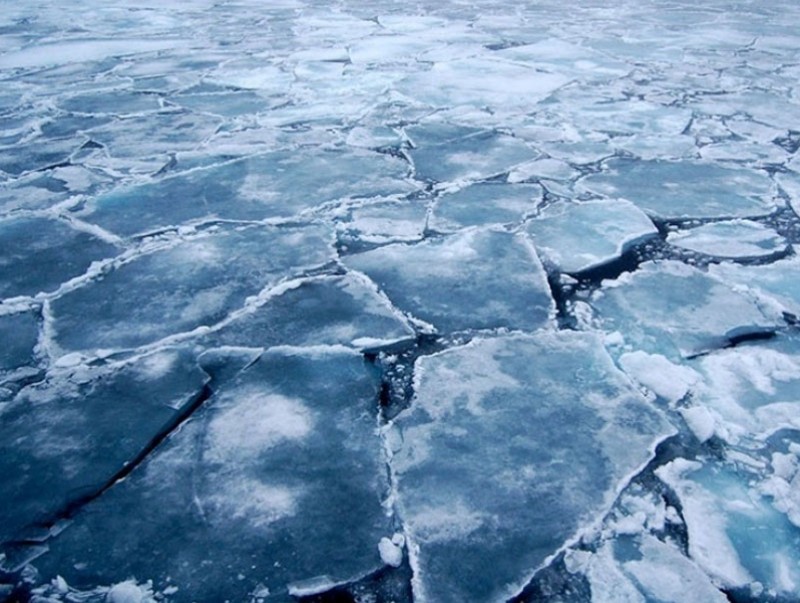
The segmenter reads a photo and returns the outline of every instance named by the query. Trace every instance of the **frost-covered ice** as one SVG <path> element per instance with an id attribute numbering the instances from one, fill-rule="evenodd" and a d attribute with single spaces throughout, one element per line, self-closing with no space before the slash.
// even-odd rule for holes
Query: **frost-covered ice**
<path id="1" fill-rule="evenodd" d="M 0 13 L 0 600 L 105 603 L 348 601 L 410 603 L 425 601 L 791 603 L 800 591 L 800 350 L 797 330 L 800 323 L 800 4 L 787 0 L 657 0 L 512 2 L 255 0 L 5 2 Z"/>

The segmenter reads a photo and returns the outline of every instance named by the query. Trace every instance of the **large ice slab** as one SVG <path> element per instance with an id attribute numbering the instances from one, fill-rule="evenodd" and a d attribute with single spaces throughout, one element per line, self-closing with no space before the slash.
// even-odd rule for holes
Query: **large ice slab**
<path id="1" fill-rule="evenodd" d="M 731 288 L 723 282 L 697 269 L 675 261 L 646 262 L 634 273 L 625 274 L 615 281 L 604 281 L 604 287 L 593 295 L 591 302 L 603 329 L 622 333 L 626 343 L 647 352 L 661 354 L 669 358 L 696 355 L 725 345 L 734 338 L 749 334 L 768 332 L 778 327 L 775 319 L 764 314 L 752 298 Z"/>
<path id="2" fill-rule="evenodd" d="M 32 312 L 18 312 L 9 314 L 0 314 L 0 339 L 3 343 L 0 349 L 0 371 L 12 370 L 28 364 L 33 360 L 35 347 L 38 341 L 39 329 L 39 321 L 37 315 Z"/>
<path id="3" fill-rule="evenodd" d="M 623 159 L 616 159 L 608 162 L 606 171 L 588 176 L 578 183 L 581 189 L 613 197 L 620 197 L 630 200 L 647 213 L 660 218 L 747 217 L 767 215 L 778 206 L 774 198 L 774 184 L 765 173 L 744 167 L 728 168 L 711 163 L 684 161 L 675 162 L 654 160 L 650 161 Z"/>
<path id="4" fill-rule="evenodd" d="M 658 233 L 657 229 L 648 217 L 633 204 L 627 201 L 603 201 L 579 203 L 565 203 L 549 205 L 528 223 L 527 230 L 532 236 L 536 248 L 563 272 L 574 273 L 598 266 L 617 258 L 632 245 Z"/>
<path id="5" fill-rule="evenodd" d="M 299 276 L 304 270 L 324 264 L 332 258 L 330 231 L 320 225 L 291 228 L 255 227 L 203 232 L 192 238 L 180 241 L 176 245 L 141 256 L 116 268 L 100 278 L 62 296 L 51 303 L 56 344 L 65 350 L 95 350 L 99 348 L 127 348 L 140 346 L 170 335 L 213 324 L 220 321 L 265 287 L 291 276 Z"/>
<path id="6" fill-rule="evenodd" d="M 773 230 L 759 223 L 748 220 L 737 220 L 708 223 L 689 230 L 669 233 L 666 241 L 673 245 L 694 251 L 722 258 L 753 258 L 774 255 L 785 251 L 789 244 L 786 239 Z"/>
<path id="7" fill-rule="evenodd" d="M 46 580 L 61 574 L 71 586 L 84 587 L 114 583 L 134 576 L 141 581 L 152 580 L 156 590 L 174 587 L 171 602 L 246 600 L 257 591 L 285 601 L 289 585 L 312 579 L 326 586 L 360 577 L 382 566 L 377 544 L 392 528 L 381 502 L 388 486 L 380 442 L 375 433 L 379 382 L 359 353 L 319 349 L 311 353 L 268 352 L 219 391 L 139 469 L 76 516 L 72 525 L 49 543 L 50 552 L 35 563 Z"/>
<path id="8" fill-rule="evenodd" d="M 374 285 L 365 278 L 352 275 L 315 277 L 288 283 L 269 295 L 263 304 L 239 316 L 221 329 L 202 340 L 205 344 L 267 348 L 276 345 L 310 346 L 319 345 L 346 345 L 361 349 L 382 347 L 413 339 L 415 334 L 403 316 L 393 308 L 387 299 L 376 291 Z"/>
<path id="9" fill-rule="evenodd" d="M 472 226 L 496 224 L 518 223 L 527 215 L 533 213 L 542 195 L 541 186 L 528 184 L 509 184 L 490 182 L 492 183 L 477 183 L 454 192 L 442 195 L 437 199 L 429 221 L 429 228 L 441 232 L 449 232 Z"/>
<path id="10" fill-rule="evenodd" d="M 98 491 L 143 450 L 181 409 L 199 396 L 208 377 L 197 366 L 189 352 L 166 350 L 121 367 L 77 367 L 73 370 L 55 371 L 47 380 L 23 389 L 12 402 L 0 410 L 0 472 L 4 476 L 0 483 L 0 542 L 22 535 L 23 530 L 58 519 L 70 504 Z"/>
<path id="11" fill-rule="evenodd" d="M 615 368 L 598 335 L 562 331 L 484 339 L 425 358 L 417 362 L 414 405 L 395 419 L 398 440 L 391 463 L 397 482 L 399 511 L 411 543 L 415 595 L 418 601 L 502 601 L 521 587 L 539 565 L 608 506 L 625 479 L 647 461 L 656 443 L 674 430 L 659 412 L 648 403 L 624 375 Z M 485 560 L 492 559 L 489 572 Z"/>
<path id="12" fill-rule="evenodd" d="M 404 179 L 409 168 L 404 161 L 384 154 L 352 149 L 300 153 L 293 151 L 279 151 L 163 179 L 159 181 L 117 191 L 94 199 L 81 215 L 85 219 L 120 235 L 129 235 L 192 221 L 217 218 L 247 220 L 261 220 L 269 218 L 286 218 L 331 201 L 353 197 L 368 197 L 406 192 L 413 188 Z"/>
<path id="13" fill-rule="evenodd" d="M 471 229 L 451 236 L 431 238 L 414 245 L 395 244 L 342 258 L 345 264 L 368 275 L 387 295 L 398 308 L 431 324 L 441 331 L 503 328 L 533 330 L 546 324 L 555 310 L 543 269 L 534 251 L 522 236 L 494 230 Z"/>
<path id="14" fill-rule="evenodd" d="M 0 298 L 35 295 L 40 292 L 51 292 L 70 279 L 84 273 L 94 261 L 116 255 L 119 251 L 116 247 L 88 233 L 75 229 L 60 221 L 34 217 L 19 217 L 0 221 L 0 247 L 3 251 L 0 255 Z"/>

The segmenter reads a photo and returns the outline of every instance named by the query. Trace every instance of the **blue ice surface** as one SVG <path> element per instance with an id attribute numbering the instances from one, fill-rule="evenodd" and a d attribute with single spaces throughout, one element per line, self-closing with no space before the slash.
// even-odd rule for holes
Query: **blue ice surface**
<path id="1" fill-rule="evenodd" d="M 497 0 L 402 3 L 354 0 L 333 7 L 309 0 L 149 2 L 138 8 L 120 0 L 4 4 L 0 26 L 0 597 L 53 602 L 243 601 L 265 603 L 313 597 L 417 603 L 447 601 L 746 601 L 780 603 L 799 593 L 800 443 L 797 420 L 800 208 L 800 6 L 795 2 L 626 0 L 611 7 L 589 0 L 510 3 Z"/>

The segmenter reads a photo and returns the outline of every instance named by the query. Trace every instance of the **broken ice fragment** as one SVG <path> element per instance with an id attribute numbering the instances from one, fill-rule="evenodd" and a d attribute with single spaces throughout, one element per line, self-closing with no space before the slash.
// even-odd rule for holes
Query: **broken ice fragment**
<path id="1" fill-rule="evenodd" d="M 483 339 L 419 360 L 415 377 L 416 396 L 412 408 L 398 416 L 395 427 L 402 432 L 402 445 L 391 460 L 398 484 L 397 501 L 408 539 L 417 601 L 497 601 L 515 594 L 538 566 L 610 504 L 623 481 L 648 460 L 657 442 L 675 431 L 614 366 L 598 335 L 562 331 Z M 491 572 L 485 568 L 486 559 L 492 559 Z"/>
<path id="2" fill-rule="evenodd" d="M 154 451 L 138 470 L 80 511 L 69 528 L 49 542 L 50 552 L 35 563 L 43 577 L 62 575 L 72 585 L 108 584 L 133 576 L 150 578 L 158 590 L 169 584 L 179 588 L 169 599 L 177 603 L 193 601 L 243 601 L 258 587 L 268 587 L 271 596 L 284 601 L 288 590 L 307 592 L 308 579 L 315 579 L 315 592 L 369 574 L 382 566 L 377 544 L 391 527 L 380 500 L 388 488 L 384 457 L 375 430 L 379 381 L 360 353 L 320 347 L 304 352 L 268 351 L 231 381 L 219 385 L 219 390 L 176 432 Z M 315 578 L 326 576 L 323 584 Z"/>
<path id="3" fill-rule="evenodd" d="M 601 265 L 619 257 L 629 247 L 650 237 L 657 235 L 658 231 L 649 218 L 631 202 L 621 201 L 595 201 L 583 203 L 567 203 L 550 205 L 528 223 L 527 230 L 532 236 L 535 246 L 564 273 L 575 273 Z"/>
<path id="4" fill-rule="evenodd" d="M 689 230 L 670 233 L 667 238 L 667 242 L 676 246 L 713 256 L 724 258 L 753 258 L 773 255 L 786 251 L 789 242 L 773 230 L 758 223 L 748 220 L 730 221 L 709 223 Z"/>
<path id="5" fill-rule="evenodd" d="M 452 193 L 442 194 L 436 201 L 429 223 L 430 229 L 441 232 L 449 232 L 472 226 L 495 224 L 518 223 L 528 214 L 533 212 L 542 195 L 542 188 L 537 185 L 493 183 L 477 183 Z"/>
<path id="6" fill-rule="evenodd" d="M 591 302 L 605 330 L 623 332 L 627 343 L 635 345 L 644 351 L 663 355 L 672 360 L 680 355 L 691 356 L 726 345 L 732 338 L 744 335 L 770 332 L 776 328 L 775 320 L 766 317 L 752 299 L 730 288 L 723 282 L 687 265 L 673 261 L 643 263 L 635 273 L 622 275 L 617 281 L 604 282 L 604 287 L 594 295 Z"/>
<path id="7" fill-rule="evenodd" d="M 608 171 L 586 177 L 577 184 L 582 189 L 612 197 L 621 197 L 629 200 L 649 214 L 661 218 L 748 217 L 767 215 L 778 206 L 773 199 L 774 187 L 769 177 L 761 172 L 742 167 L 726 168 L 714 164 L 685 161 L 673 162 L 655 160 L 651 161 L 616 159 L 608 162 Z"/>
<path id="8" fill-rule="evenodd" d="M 548 323 L 554 307 L 543 269 L 535 253 L 521 236 L 499 231 L 470 229 L 451 236 L 428 239 L 415 245 L 395 244 L 343 258 L 345 264 L 368 275 L 388 296 L 398 308 L 432 324 L 442 331 L 502 328 L 533 330 Z"/>

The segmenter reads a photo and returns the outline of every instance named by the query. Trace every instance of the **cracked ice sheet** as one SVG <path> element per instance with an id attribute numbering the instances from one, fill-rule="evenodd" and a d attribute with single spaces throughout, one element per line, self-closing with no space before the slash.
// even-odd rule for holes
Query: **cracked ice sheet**
<path id="1" fill-rule="evenodd" d="M 767 215 L 779 206 L 774 196 L 774 184 L 765 173 L 742 167 L 734 169 L 722 167 L 716 164 L 687 161 L 648 161 L 625 159 L 615 159 L 608 162 L 604 172 L 591 175 L 578 182 L 577 189 L 613 197 L 621 197 L 633 202 L 641 209 L 654 217 L 668 218 L 753 217 Z"/>
<path id="2" fill-rule="evenodd" d="M 673 245 L 694 251 L 722 258 L 751 258 L 769 256 L 786 251 L 789 244 L 787 240 L 770 228 L 749 220 L 737 220 L 709 223 L 687 230 L 668 233 L 667 242 Z"/>
<path id="3" fill-rule="evenodd" d="M 178 412 L 200 394 L 209 377 L 196 366 L 193 355 L 185 350 L 164 350 L 121 366 L 91 367 L 78 364 L 74 367 L 51 370 L 44 381 L 22 389 L 8 405 L 0 409 L 0 473 L 5 477 L 0 483 L 0 542 L 21 536 L 38 537 L 37 530 L 47 531 L 47 522 L 57 519 L 70 503 L 96 492 L 141 451 Z"/>
<path id="4" fill-rule="evenodd" d="M 623 275 L 615 281 L 604 281 L 604 287 L 593 295 L 590 303 L 602 328 L 607 331 L 618 331 L 623 337 L 626 345 L 673 359 L 692 356 L 724 346 L 737 336 L 774 331 L 778 326 L 777 318 L 762 313 L 759 305 L 750 297 L 731 288 L 723 281 L 677 261 L 661 261 L 642 264 L 636 272 Z"/>
<path id="5" fill-rule="evenodd" d="M 434 326 L 437 330 L 448 332 L 472 329 L 511 329 L 534 330 L 548 324 L 555 310 L 543 268 L 531 246 L 522 236 L 494 230 L 469 229 L 453 235 L 428 239 L 416 244 L 395 244 L 344 257 L 344 264 L 369 276 L 399 309 Z"/>
<path id="6" fill-rule="evenodd" d="M 528 223 L 527 230 L 532 236 L 536 248 L 563 272 L 575 273 L 601 265 L 619 257 L 626 249 L 635 244 L 658 234 L 657 229 L 648 217 L 633 204 L 627 201 L 594 201 L 583 203 L 555 204 L 546 207 Z"/>
<path id="7" fill-rule="evenodd" d="M 323 226 L 311 225 L 302 227 L 246 227 L 209 230 L 135 258 L 104 273 L 51 302 L 51 310 L 56 350 L 81 350 L 89 352 L 110 348 L 133 348 L 174 335 L 215 324 L 243 306 L 246 299 L 286 278 L 300 275 L 306 270 L 323 265 L 332 259 L 332 232 Z"/>
<path id="8" fill-rule="evenodd" d="M 711 461 L 704 463 L 679 458 L 656 470 L 656 475 L 676 492 L 683 508 L 683 515 L 687 525 L 690 557 L 719 584 L 725 587 L 747 588 L 757 596 L 763 592 L 792 597 L 800 586 L 800 565 L 797 559 L 797 551 L 800 546 L 800 530 L 789 522 L 786 516 L 774 509 L 766 499 L 748 485 L 753 478 L 742 470 Z"/>
<path id="9" fill-rule="evenodd" d="M 471 226 L 480 226 L 494 223 L 499 224 L 518 223 L 527 215 L 533 213 L 542 196 L 542 188 L 538 185 L 522 184 L 477 183 L 454 192 L 441 195 L 436 201 L 429 222 L 429 227 L 433 230 L 441 232 L 452 232 Z"/>
<path id="10" fill-rule="evenodd" d="M 465 346 L 420 359 L 417 366 L 414 405 L 396 419 L 387 443 L 394 453 L 390 461 L 396 480 L 399 511 L 411 543 L 415 594 L 418 601 L 497 601 L 514 594 L 537 567 L 607 508 L 626 479 L 648 461 L 657 442 L 675 431 L 614 366 L 598 335 L 562 331 L 476 340 Z M 486 559 L 492 559 L 491 572 L 486 572 Z"/>
<path id="11" fill-rule="evenodd" d="M 34 217 L 17 217 L 0 221 L 0 246 L 3 250 L 0 260 L 0 298 L 10 298 L 18 296 L 33 296 L 38 293 L 55 291 L 63 283 L 86 272 L 92 262 L 117 255 L 119 251 L 115 246 L 59 221 Z"/>
<path id="12" fill-rule="evenodd" d="M 152 579 L 158 591 L 172 584 L 179 588 L 170 598 L 171 602 L 245 600 L 257 589 L 283 601 L 290 585 L 323 576 L 327 585 L 359 578 L 382 566 L 377 543 L 390 532 L 391 522 L 380 502 L 388 487 L 380 443 L 375 434 L 379 382 L 359 353 L 319 347 L 313 351 L 274 350 L 266 353 L 232 380 L 214 383 L 215 395 L 133 475 L 82 510 L 68 529 L 49 542 L 50 552 L 37 561 L 37 567 L 47 579 L 61 574 L 69 584 L 81 587 L 112 583 L 134 576 L 140 580 Z"/>

